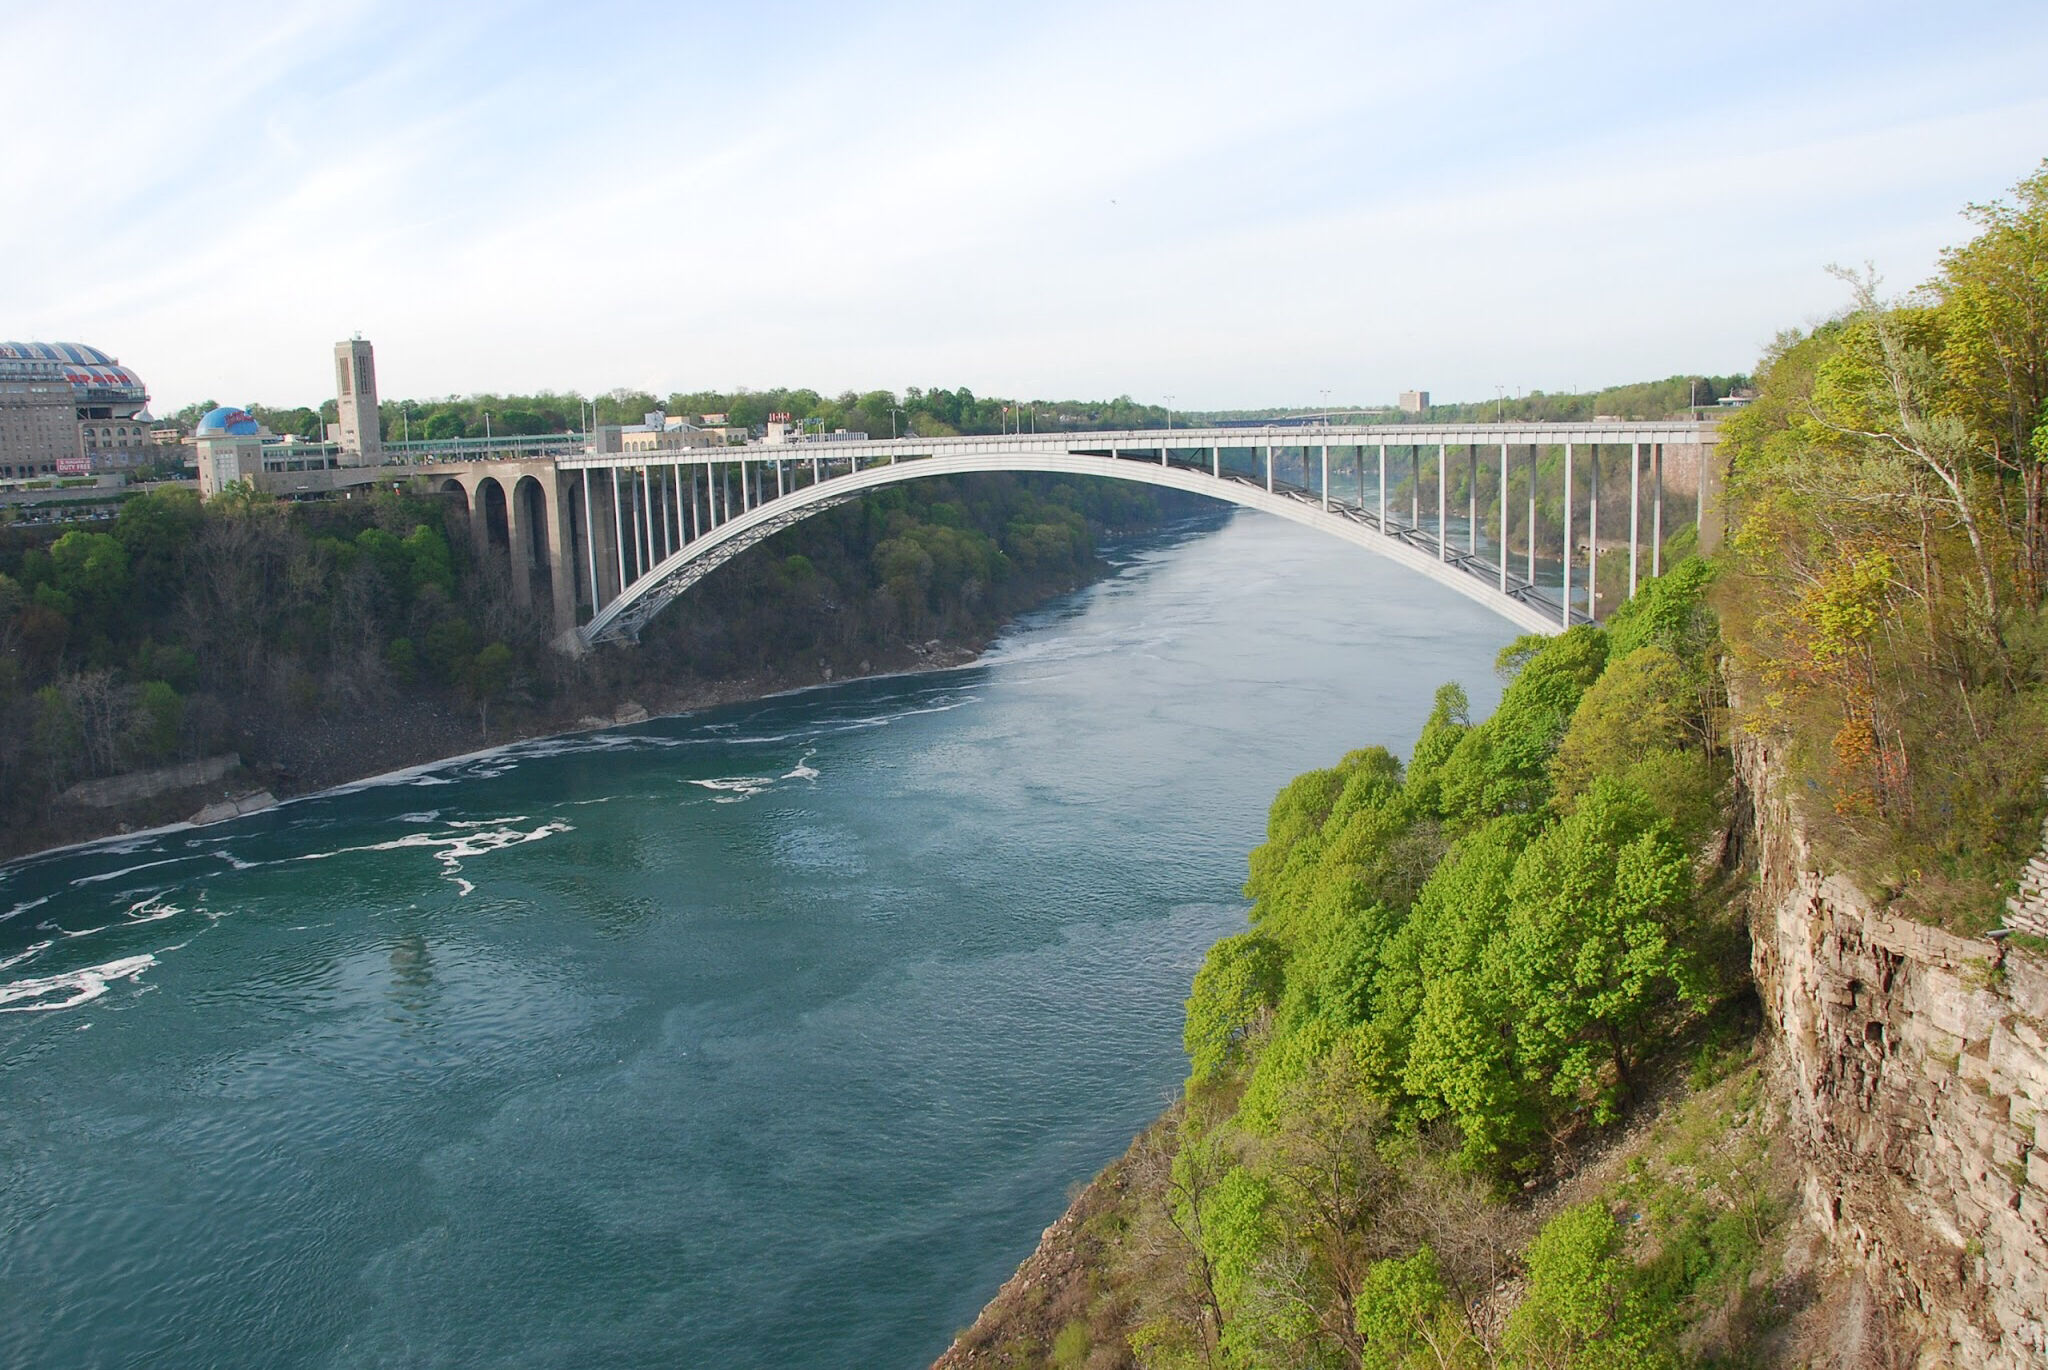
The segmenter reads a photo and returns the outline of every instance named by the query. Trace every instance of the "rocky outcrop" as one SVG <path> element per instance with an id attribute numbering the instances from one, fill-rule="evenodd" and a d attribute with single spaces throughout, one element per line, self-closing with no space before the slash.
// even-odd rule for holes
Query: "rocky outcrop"
<path id="1" fill-rule="evenodd" d="M 1850 881 L 1822 870 L 1797 816 L 1786 802 L 1768 743 L 1746 737 L 1738 748 L 1738 769 L 1752 816 L 1745 835 L 1757 880 L 1751 919 L 1757 987 L 1772 1026 L 1792 1135 L 1805 1157 L 1808 1213 L 1881 1298 L 1892 1325 L 1920 1342 L 1917 1363 L 2003 1370 L 2048 1362 L 2048 960 L 1999 940 L 1975 940 L 1888 915 Z"/>
<path id="2" fill-rule="evenodd" d="M 228 753 L 151 770 L 140 771 L 74 784 L 59 796 L 59 803 L 94 808 L 109 808 L 138 802 L 176 791 L 213 783 L 241 764 L 239 754 Z"/>
<path id="3" fill-rule="evenodd" d="M 188 821 L 195 826 L 202 826 L 261 811 L 276 806 L 278 800 L 268 791 L 258 791 L 208 804 L 192 815 Z"/>

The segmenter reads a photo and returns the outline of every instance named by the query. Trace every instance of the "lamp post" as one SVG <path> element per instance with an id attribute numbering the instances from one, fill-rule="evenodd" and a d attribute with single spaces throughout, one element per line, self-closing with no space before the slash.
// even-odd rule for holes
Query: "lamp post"
<path id="1" fill-rule="evenodd" d="M 890 412 L 892 427 L 892 441 L 899 437 L 897 415 L 907 415 L 907 411 L 900 408 L 892 406 Z"/>
<path id="2" fill-rule="evenodd" d="M 491 440 L 491 416 L 489 411 L 484 411 L 483 415 L 486 425 L 486 433 L 487 445 Z"/>
<path id="3" fill-rule="evenodd" d="M 1172 427 L 1173 407 L 1175 395 L 1170 393 L 1165 396 L 1166 402 L 1166 429 L 1170 432 Z"/>
<path id="4" fill-rule="evenodd" d="M 1330 407 L 1330 397 L 1332 392 L 1330 388 L 1323 388 L 1320 392 L 1324 405 L 1323 423 L 1327 426 L 1331 422 Z"/>
<path id="5" fill-rule="evenodd" d="M 402 402 L 403 422 L 402 429 L 404 442 L 409 445 L 409 401 Z"/>

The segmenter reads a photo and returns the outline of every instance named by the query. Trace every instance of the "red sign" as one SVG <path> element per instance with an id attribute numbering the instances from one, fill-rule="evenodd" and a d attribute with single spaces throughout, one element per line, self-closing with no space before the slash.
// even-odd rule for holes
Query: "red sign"
<path id="1" fill-rule="evenodd" d="M 84 456 L 58 456 L 55 461 L 55 472 L 60 475 L 83 475 L 90 474 L 90 467 L 88 458 Z"/>

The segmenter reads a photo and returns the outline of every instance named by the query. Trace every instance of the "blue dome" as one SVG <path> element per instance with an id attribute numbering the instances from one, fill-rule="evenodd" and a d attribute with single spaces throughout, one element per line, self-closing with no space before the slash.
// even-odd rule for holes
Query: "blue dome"
<path id="1" fill-rule="evenodd" d="M 201 418 L 195 428 L 195 435 L 222 434 L 236 436 L 257 436 L 261 432 L 259 422 L 244 410 L 226 406 L 213 409 Z"/>

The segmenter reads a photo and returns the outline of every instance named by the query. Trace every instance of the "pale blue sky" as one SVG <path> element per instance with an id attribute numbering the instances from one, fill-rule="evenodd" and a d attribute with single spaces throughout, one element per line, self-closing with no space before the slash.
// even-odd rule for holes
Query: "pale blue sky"
<path id="1" fill-rule="evenodd" d="M 1924 280 L 1940 246 L 1967 237 L 1961 206 L 1997 195 L 2048 156 L 2048 3 L 1510 4 L 515 4 L 480 6 L 345 0 L 87 6 L 0 5 L 0 186 L 0 336 L 91 342 L 141 371 L 163 412 L 191 399 L 310 403 L 329 393 L 331 342 L 357 331 L 377 344 L 382 391 L 393 398 L 479 390 L 948 385 L 1040 397 L 1132 395 L 1188 407 L 1385 400 L 1414 385 L 1448 399 L 1746 368 L 1775 330 L 1832 313 L 1843 299 L 1825 264 L 1874 260 L 1894 288 Z"/>

